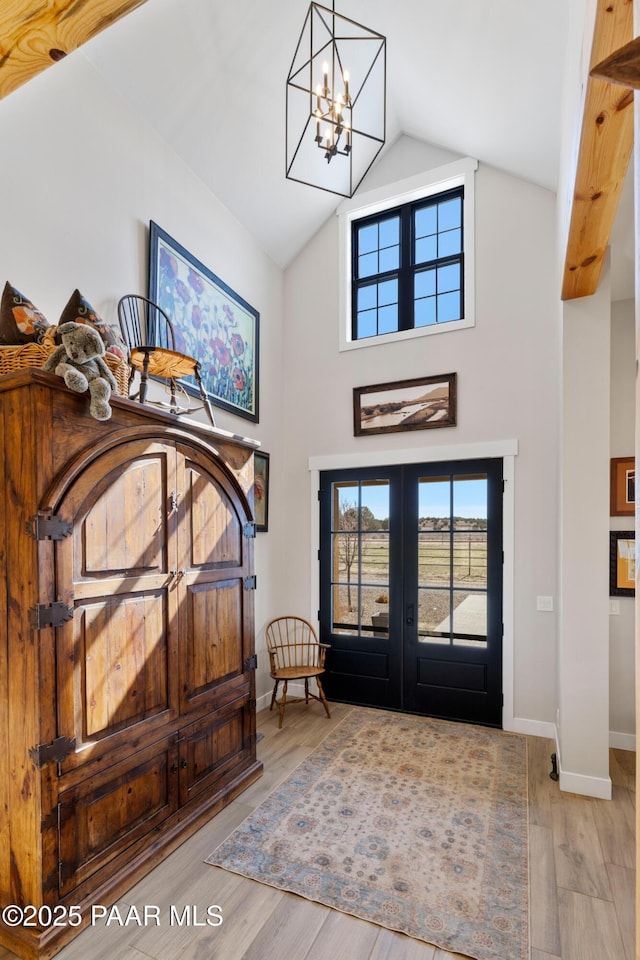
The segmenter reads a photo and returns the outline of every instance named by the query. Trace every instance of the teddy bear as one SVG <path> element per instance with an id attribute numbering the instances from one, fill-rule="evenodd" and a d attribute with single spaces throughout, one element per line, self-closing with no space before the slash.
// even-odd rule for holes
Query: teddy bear
<path id="1" fill-rule="evenodd" d="M 70 321 L 62 324 L 58 327 L 57 333 L 62 340 L 62 344 L 56 348 L 43 365 L 43 369 L 62 377 L 70 389 L 79 392 L 89 390 L 91 395 L 90 414 L 97 420 L 107 420 L 111 417 L 112 411 L 109 401 L 112 392 L 117 389 L 116 381 L 103 358 L 105 354 L 105 345 L 98 332 L 88 325 Z"/>

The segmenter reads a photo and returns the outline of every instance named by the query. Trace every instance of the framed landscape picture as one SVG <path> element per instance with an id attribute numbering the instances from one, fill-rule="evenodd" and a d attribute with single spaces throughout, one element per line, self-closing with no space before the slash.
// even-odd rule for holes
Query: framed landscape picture
<path id="1" fill-rule="evenodd" d="M 610 504 L 610 516 L 633 516 L 635 512 L 635 457 L 611 458 Z"/>
<path id="2" fill-rule="evenodd" d="M 456 373 L 441 375 L 355 388 L 353 393 L 354 411 L 354 432 L 355 436 L 454 426 L 456 425 Z"/>
<path id="3" fill-rule="evenodd" d="M 635 531 L 610 531 L 610 596 L 626 596 L 631 597 L 635 596 L 636 563 L 635 544 Z"/>
<path id="4" fill-rule="evenodd" d="M 199 360 L 203 383 L 212 403 L 221 408 L 257 423 L 259 418 L 259 313 L 212 272 L 151 220 L 149 251 L 149 298 L 166 312 L 174 326 L 177 350 Z M 192 377 L 181 380 L 189 394 L 198 395 L 197 385 Z"/>

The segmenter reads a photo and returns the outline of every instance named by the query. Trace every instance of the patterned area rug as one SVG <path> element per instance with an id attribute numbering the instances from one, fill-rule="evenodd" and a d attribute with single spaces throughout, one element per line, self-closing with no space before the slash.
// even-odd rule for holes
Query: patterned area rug
<path id="1" fill-rule="evenodd" d="M 482 960 L 525 960 L 529 957 L 528 908 L 528 835 L 526 741 L 523 736 L 462 724 L 358 708 L 353 710 L 308 758 L 207 858 L 207 862 L 451 951 Z"/>

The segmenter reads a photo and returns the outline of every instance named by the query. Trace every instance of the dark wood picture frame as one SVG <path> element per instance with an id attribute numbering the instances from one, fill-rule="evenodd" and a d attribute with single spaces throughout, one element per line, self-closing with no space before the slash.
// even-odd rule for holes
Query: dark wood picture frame
<path id="1" fill-rule="evenodd" d="M 256 423 L 259 419 L 259 313 L 240 296 L 154 222 L 150 221 L 149 244 L 149 298 L 163 308 L 174 325 L 177 350 L 199 360 L 202 379 L 208 395 L 214 405 Z M 181 381 L 188 393 L 198 397 L 198 390 L 194 379 L 190 377 Z"/>
<path id="2" fill-rule="evenodd" d="M 457 373 L 446 374 L 353 388 L 354 436 L 361 436 L 455 426 L 457 415 Z"/>
<path id="3" fill-rule="evenodd" d="M 610 516 L 633 516 L 635 512 L 635 457 L 630 457 L 618 458 L 611 458 L 610 464 L 611 476 L 610 487 Z"/>
<path id="4" fill-rule="evenodd" d="M 262 451 L 256 451 L 254 455 L 254 516 L 257 532 L 268 532 L 269 507 L 269 486 L 270 454 Z"/>
<path id="5" fill-rule="evenodd" d="M 635 597 L 635 531 L 610 531 L 609 584 L 609 596 Z"/>

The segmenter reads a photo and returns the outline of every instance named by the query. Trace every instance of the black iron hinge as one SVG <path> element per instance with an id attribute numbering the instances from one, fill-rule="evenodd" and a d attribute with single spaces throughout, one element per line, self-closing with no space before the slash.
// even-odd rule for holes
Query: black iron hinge
<path id="1" fill-rule="evenodd" d="M 243 584 L 244 589 L 248 591 L 256 589 L 257 582 L 255 574 L 244 578 Z"/>
<path id="2" fill-rule="evenodd" d="M 257 655 L 254 654 L 245 660 L 243 664 L 243 670 L 244 672 L 257 669 Z"/>
<path id="3" fill-rule="evenodd" d="M 38 513 L 29 519 L 26 524 L 27 534 L 37 541 L 40 541 L 48 539 L 56 541 L 64 539 L 72 533 L 73 529 L 73 524 L 56 515 L 42 513 Z"/>
<path id="4" fill-rule="evenodd" d="M 257 525 L 255 521 L 249 521 L 244 524 L 243 531 L 244 537 L 248 539 L 252 539 L 256 537 L 256 531 Z"/>
<path id="5" fill-rule="evenodd" d="M 56 628 L 73 619 L 73 609 L 62 602 L 54 602 L 50 604 L 37 604 L 30 608 L 28 612 L 29 623 L 34 629 L 39 630 L 49 626 Z"/>
<path id="6" fill-rule="evenodd" d="M 52 762 L 60 762 L 76 749 L 76 739 L 62 736 L 57 738 L 48 744 L 41 744 L 34 747 L 29 750 L 29 755 L 38 769 L 40 769 L 46 764 Z"/>

